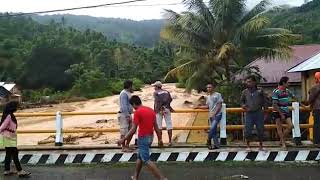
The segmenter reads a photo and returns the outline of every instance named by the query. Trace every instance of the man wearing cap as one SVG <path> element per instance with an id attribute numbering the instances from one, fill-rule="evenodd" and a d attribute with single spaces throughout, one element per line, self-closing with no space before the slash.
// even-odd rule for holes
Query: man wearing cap
<path id="1" fill-rule="evenodd" d="M 153 84 L 153 85 L 155 89 L 154 95 L 153 95 L 155 100 L 154 101 L 154 110 L 156 113 L 156 118 L 159 129 L 162 129 L 162 122 L 164 117 L 166 124 L 166 128 L 168 132 L 169 140 L 169 146 L 172 146 L 172 129 L 173 129 L 171 116 L 171 112 L 173 112 L 173 108 L 171 106 L 172 98 L 169 92 L 165 90 L 162 89 L 162 83 L 159 81 L 158 81 Z M 161 146 L 164 144 L 160 143 L 159 142 L 159 146 Z M 161 130 L 160 135 L 162 138 L 162 132 Z"/>
<path id="2" fill-rule="evenodd" d="M 313 132 L 313 136 L 314 144 L 318 146 L 320 146 L 320 72 L 316 72 L 315 74 L 315 78 L 316 84 L 310 89 L 309 94 L 309 98 L 308 100 L 311 107 L 313 111 L 314 123 Z"/>

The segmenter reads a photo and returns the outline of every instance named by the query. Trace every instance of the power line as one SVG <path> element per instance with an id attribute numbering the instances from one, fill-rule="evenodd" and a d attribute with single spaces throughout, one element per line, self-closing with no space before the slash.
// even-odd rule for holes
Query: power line
<path id="1" fill-rule="evenodd" d="M 34 12 L 22 13 L 10 14 L 0 15 L 0 17 L 16 16 L 20 16 L 36 14 L 50 13 L 55 12 L 69 11 L 72 10 L 87 9 L 101 7 L 108 6 L 119 5 L 132 3 L 137 2 L 148 1 L 146 0 L 130 0 L 128 1 L 119 2 L 113 3 L 109 3 L 97 5 L 89 6 L 85 6 L 72 8 L 58 9 L 54 10 L 40 11 Z"/>
<path id="2" fill-rule="evenodd" d="M 110 6 L 113 7 L 138 7 L 142 6 L 140 7 L 151 6 L 164 6 L 179 5 L 184 3 L 169 3 L 167 4 L 144 4 L 130 5 L 122 5 L 124 6 L 118 5 L 119 6 L 115 5 L 117 6 Z"/>

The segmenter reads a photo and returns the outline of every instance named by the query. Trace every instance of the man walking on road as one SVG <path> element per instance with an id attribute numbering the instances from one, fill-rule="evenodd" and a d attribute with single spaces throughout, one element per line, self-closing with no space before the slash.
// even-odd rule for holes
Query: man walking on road
<path id="1" fill-rule="evenodd" d="M 222 117 L 222 107 L 223 99 L 221 94 L 217 92 L 215 92 L 215 87 L 217 87 L 213 84 L 211 83 L 207 85 L 207 90 L 208 94 L 209 94 L 207 98 L 206 105 L 204 105 L 196 107 L 198 109 L 209 109 L 209 114 L 210 128 L 207 141 L 208 149 L 217 149 L 221 146 L 220 145 L 217 135 L 217 127 Z M 211 142 L 213 138 L 214 144 L 214 146 L 213 147 L 211 143 Z"/>
<path id="2" fill-rule="evenodd" d="M 316 72 L 315 74 L 315 78 L 316 84 L 310 89 L 309 94 L 309 103 L 313 111 L 314 122 L 313 133 L 313 140 L 315 145 L 319 147 L 320 147 L 320 72 Z"/>
<path id="3" fill-rule="evenodd" d="M 247 87 L 246 89 L 242 91 L 241 98 L 241 105 L 242 107 L 245 111 L 245 137 L 247 146 L 247 150 L 249 151 L 251 150 L 250 143 L 251 139 L 252 141 L 252 132 L 254 125 L 256 126 L 257 134 L 259 142 L 259 150 L 263 150 L 263 146 L 264 124 L 264 114 L 263 110 L 267 110 L 268 109 L 266 96 L 264 93 L 263 89 L 257 87 L 257 81 L 255 76 L 248 76 L 245 80 L 245 81 Z"/>
<path id="4" fill-rule="evenodd" d="M 130 100 L 130 104 L 132 105 L 135 110 L 134 114 L 134 118 L 132 127 L 125 137 L 118 141 L 118 144 L 121 144 L 130 139 L 139 126 L 138 135 L 138 159 L 136 163 L 136 168 L 135 175 L 131 177 L 134 180 L 138 180 L 142 168 L 143 162 L 147 166 L 154 176 L 159 180 L 167 180 L 161 173 L 157 167 L 150 159 L 150 147 L 152 143 L 153 139 L 153 135 L 154 129 L 158 137 L 158 141 L 162 143 L 161 133 L 160 135 L 161 130 L 158 127 L 156 120 L 156 115 L 154 111 L 150 108 L 142 105 L 141 99 L 137 96 L 133 96 Z"/>
<path id="5" fill-rule="evenodd" d="M 118 113 L 118 119 L 120 127 L 120 132 L 121 138 L 125 138 L 124 137 L 129 131 L 132 123 L 132 119 L 131 114 L 133 113 L 133 109 L 129 101 L 131 97 L 133 82 L 130 80 L 126 80 L 124 83 L 124 88 L 121 92 L 120 94 L 119 101 L 120 109 Z M 121 144 L 123 153 L 124 152 L 132 152 L 133 149 L 130 149 L 129 147 L 132 136 L 129 138 Z"/>
<path id="6" fill-rule="evenodd" d="M 169 92 L 165 90 L 162 89 L 162 83 L 159 81 L 158 81 L 153 84 L 153 85 L 155 89 L 154 96 L 154 110 L 156 113 L 157 122 L 159 129 L 163 130 L 162 129 L 162 122 L 164 118 L 166 123 L 166 128 L 168 132 L 169 142 L 169 146 L 172 146 L 172 130 L 173 128 L 171 116 L 171 112 L 173 112 L 174 111 L 170 104 L 171 104 L 172 100 L 172 98 Z M 160 143 L 159 144 L 160 147 L 164 145 Z M 162 138 L 162 132 L 161 130 L 160 135 Z"/>

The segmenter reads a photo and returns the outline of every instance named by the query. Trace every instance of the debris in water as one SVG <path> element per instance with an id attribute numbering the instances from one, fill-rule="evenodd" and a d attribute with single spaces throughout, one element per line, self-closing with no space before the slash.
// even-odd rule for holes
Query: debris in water
<path id="1" fill-rule="evenodd" d="M 102 120 L 97 120 L 96 123 L 107 123 L 111 120 L 105 119 L 100 119 Z"/>
<path id="2" fill-rule="evenodd" d="M 230 177 L 232 178 L 236 178 L 245 179 L 249 179 L 249 177 L 244 175 L 234 175 Z"/>

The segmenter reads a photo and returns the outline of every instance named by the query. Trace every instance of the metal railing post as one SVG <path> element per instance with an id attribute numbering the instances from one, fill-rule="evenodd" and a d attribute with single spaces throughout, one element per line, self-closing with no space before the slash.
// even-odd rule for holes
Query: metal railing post
<path id="1" fill-rule="evenodd" d="M 60 111 L 56 112 L 56 131 L 55 142 L 55 146 L 62 146 L 63 144 L 63 121 L 62 116 Z"/>
<path id="2" fill-rule="evenodd" d="M 224 102 L 222 105 L 222 117 L 220 123 L 220 144 L 223 145 L 227 145 L 227 141 L 226 126 L 226 113 L 227 115 L 226 109 L 226 105 Z"/>
<path id="3" fill-rule="evenodd" d="M 299 119 L 299 115 L 300 111 L 299 104 L 298 102 L 293 102 L 292 105 L 293 108 L 292 113 L 292 123 L 294 127 L 293 126 L 292 132 L 293 140 L 296 145 L 300 145 L 302 144 L 301 141 L 301 135 L 300 128 L 299 123 L 300 125 Z"/>

